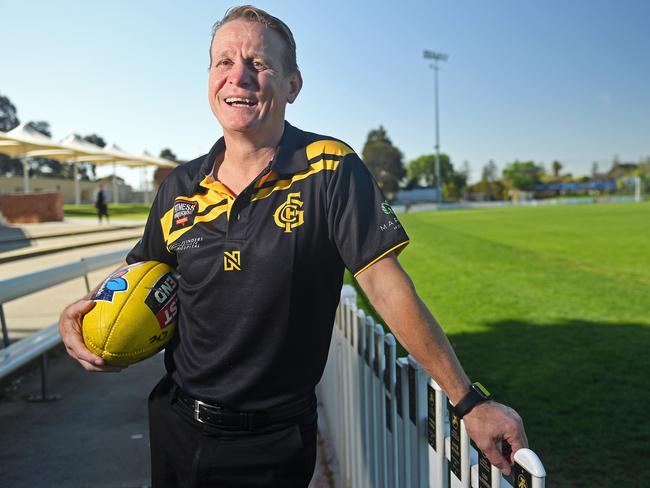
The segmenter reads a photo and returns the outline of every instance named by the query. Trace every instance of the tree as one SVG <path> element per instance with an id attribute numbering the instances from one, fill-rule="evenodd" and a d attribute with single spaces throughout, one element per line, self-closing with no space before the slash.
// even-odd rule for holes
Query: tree
<path id="1" fill-rule="evenodd" d="M 508 164 L 503 171 L 503 177 L 506 179 L 510 186 L 519 190 L 525 190 L 532 191 L 536 185 L 541 182 L 541 177 L 544 172 L 544 167 L 536 165 L 533 161 L 520 162 L 516 161 L 515 162 Z"/>
<path id="2" fill-rule="evenodd" d="M 161 150 L 159 157 L 165 159 L 176 162 L 178 162 L 177 157 L 172 151 L 172 150 L 168 148 L 164 148 L 166 149 Z"/>
<path id="3" fill-rule="evenodd" d="M 591 174 L 593 178 L 596 178 L 598 176 L 599 172 L 599 166 L 598 162 L 593 162 L 592 165 Z"/>
<path id="4" fill-rule="evenodd" d="M 555 178 L 559 178 L 561 169 L 563 168 L 563 166 L 560 162 L 556 160 L 557 161 L 553 161 L 552 166 L 553 173 L 555 177 Z"/>
<path id="5" fill-rule="evenodd" d="M 387 194 L 393 194 L 398 190 L 399 182 L 405 175 L 405 169 L 402 161 L 403 155 L 401 151 L 393 145 L 382 125 L 381 125 L 378 129 L 374 129 L 369 132 L 362 153 L 363 159 L 366 165 L 376 180 L 380 188 Z"/>
<path id="6" fill-rule="evenodd" d="M 0 130 L 6 132 L 18 126 L 20 122 L 18 118 L 16 108 L 13 104 L 8 97 L 0 94 Z"/>
<path id="7" fill-rule="evenodd" d="M 30 175 L 36 175 L 56 177 L 64 177 L 64 166 L 56 160 L 38 157 L 30 158 L 29 165 Z M 47 137 L 51 137 L 51 133 L 50 124 L 46 121 L 40 120 L 42 121 L 31 121 L 26 124 L 26 127 L 36 131 Z"/>
<path id="8" fill-rule="evenodd" d="M 8 97 L 0 94 L 0 130 L 6 132 L 18 126 L 20 122 L 18 118 L 16 108 Z M 21 163 L 18 159 L 10 158 L 9 156 L 0 153 L 0 175 L 23 175 L 23 168 Z"/>
<path id="9" fill-rule="evenodd" d="M 497 164 L 491 159 L 482 169 L 480 182 L 471 186 L 471 191 L 479 193 L 483 193 L 486 200 L 501 200 L 503 193 L 503 184 L 499 181 Z"/>
<path id="10" fill-rule="evenodd" d="M 106 147 L 106 143 L 104 139 L 100 136 L 94 133 L 90 134 L 83 137 L 83 140 L 96 145 L 102 148 Z"/>
<path id="11" fill-rule="evenodd" d="M 437 186 L 435 163 L 436 158 L 435 154 L 422 155 L 408 163 L 407 170 L 408 179 L 424 183 L 425 186 Z M 444 153 L 440 153 L 440 171 L 443 182 L 447 181 L 453 171 L 453 167 L 448 155 Z"/>
<path id="12" fill-rule="evenodd" d="M 51 132 L 49 123 L 45 121 L 31 121 L 26 124 L 26 128 L 27 127 L 36 131 L 48 137 L 51 137 Z"/>
<path id="13" fill-rule="evenodd" d="M 468 161 L 463 162 L 463 170 L 456 171 L 448 155 L 444 153 L 440 153 L 440 169 L 443 194 L 445 198 L 458 198 L 462 195 L 462 191 L 467 185 L 470 170 Z M 408 187 L 411 188 L 422 182 L 427 186 L 437 187 L 437 182 L 435 168 L 435 154 L 429 154 L 420 156 L 414 160 L 410 161 L 407 168 L 407 173 L 410 181 Z"/>
<path id="14" fill-rule="evenodd" d="M 89 173 L 92 174 L 92 179 L 95 180 L 97 179 L 96 170 L 96 164 L 87 163 L 79 166 L 79 172 L 82 180 L 90 180 Z M 105 140 L 100 136 L 94 133 L 84 136 L 83 139 L 85 141 L 93 144 L 99 147 L 104 148 L 106 144 Z"/>
<path id="15" fill-rule="evenodd" d="M 498 181 L 498 175 L 497 171 L 498 171 L 496 164 L 492 159 L 483 167 L 482 172 L 481 180 L 488 183 L 492 183 Z"/>

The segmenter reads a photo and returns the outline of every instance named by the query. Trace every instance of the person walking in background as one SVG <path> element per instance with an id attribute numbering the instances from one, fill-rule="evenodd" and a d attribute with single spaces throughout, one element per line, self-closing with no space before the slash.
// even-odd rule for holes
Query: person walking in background
<path id="1" fill-rule="evenodd" d="M 98 182 L 98 187 L 95 194 L 95 208 L 97 209 L 99 221 L 100 225 L 102 222 L 102 217 L 104 216 L 108 224 L 109 220 L 108 209 L 108 196 L 106 190 L 104 189 L 104 185 L 102 181 Z"/>

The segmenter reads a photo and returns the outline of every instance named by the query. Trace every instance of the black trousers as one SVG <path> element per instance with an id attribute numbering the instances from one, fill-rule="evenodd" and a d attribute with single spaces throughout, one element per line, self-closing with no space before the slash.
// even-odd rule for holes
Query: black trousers
<path id="1" fill-rule="evenodd" d="M 258 428 L 252 431 L 217 427 L 201 423 L 194 419 L 189 408 L 176 399 L 176 385 L 166 376 L 154 388 L 149 397 L 149 417 L 152 481 L 152 488 L 191 488 L 216 487 L 221 488 L 254 487 L 307 488 L 314 471 L 316 457 L 317 413 L 313 407 L 291 420 Z"/>

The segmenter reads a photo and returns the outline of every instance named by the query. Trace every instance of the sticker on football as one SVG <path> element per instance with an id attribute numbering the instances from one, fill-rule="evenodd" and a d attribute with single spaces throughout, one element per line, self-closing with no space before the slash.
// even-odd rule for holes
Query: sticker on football
<path id="1" fill-rule="evenodd" d="M 175 331 L 178 313 L 178 302 L 177 298 L 178 280 L 174 270 L 167 264 L 155 261 L 147 261 L 132 264 L 113 273 L 106 279 L 91 297 L 95 302 L 94 308 L 84 316 L 82 324 L 83 337 L 87 348 L 110 363 L 117 365 L 127 365 L 149 357 L 164 348 Z"/>

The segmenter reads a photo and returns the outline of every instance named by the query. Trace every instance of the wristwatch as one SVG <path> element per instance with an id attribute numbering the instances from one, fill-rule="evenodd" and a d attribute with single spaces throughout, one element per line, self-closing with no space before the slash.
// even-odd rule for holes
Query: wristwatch
<path id="1" fill-rule="evenodd" d="M 469 391 L 457 404 L 452 407 L 454 413 L 460 420 L 473 409 L 479 403 L 489 400 L 491 396 L 490 392 L 479 382 L 473 382 Z"/>

